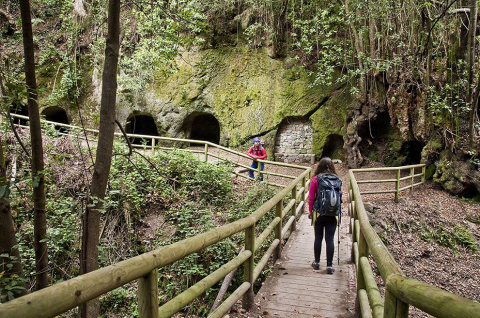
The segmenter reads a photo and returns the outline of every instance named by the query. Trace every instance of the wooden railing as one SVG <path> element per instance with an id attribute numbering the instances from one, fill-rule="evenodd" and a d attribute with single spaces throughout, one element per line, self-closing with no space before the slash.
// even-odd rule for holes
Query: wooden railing
<path id="1" fill-rule="evenodd" d="M 253 306 L 253 286 L 258 277 L 272 255 L 274 260 L 280 256 L 283 242 L 288 233 L 295 229 L 297 219 L 308 199 L 308 191 L 311 175 L 311 168 L 305 167 L 283 164 L 281 165 L 301 169 L 299 175 L 272 198 L 250 215 L 234 222 L 201 234 L 103 268 L 54 285 L 0 305 L 0 317 L 17 318 L 30 318 L 54 317 L 135 280 L 138 282 L 138 317 L 170 317 L 203 293 L 236 268 L 243 265 L 244 276 L 243 283 L 214 311 L 207 317 L 222 317 L 237 300 L 242 299 L 244 308 L 248 310 Z M 224 265 L 159 308 L 158 303 L 158 269 L 214 244 L 241 231 L 245 231 L 244 251 Z M 255 236 L 255 224 L 273 208 L 275 208 L 275 217 L 260 235 Z M 240 155 L 244 155 L 211 143 L 199 141 L 147 136 L 156 140 L 163 140 L 205 144 L 205 160 L 207 160 L 209 147 L 216 147 Z M 275 238 L 256 265 L 254 261 L 255 253 L 272 232 Z M 279 164 L 274 162 L 264 161 L 269 164 Z M 134 137 L 140 135 L 128 135 Z"/>
<path id="2" fill-rule="evenodd" d="M 412 192 L 414 187 L 423 184 L 425 181 L 425 164 L 418 164 L 416 165 L 412 165 L 397 167 L 366 168 L 364 169 L 351 169 L 351 172 L 358 174 L 362 173 L 375 172 L 395 172 L 395 178 L 388 179 L 370 180 L 356 180 L 357 184 L 380 183 L 395 183 L 395 189 L 379 190 L 361 191 L 361 194 L 370 194 L 391 193 L 395 193 L 395 202 L 398 202 L 400 192 L 405 190 L 410 189 L 410 193 Z M 409 174 L 407 176 L 401 177 L 401 171 L 409 171 Z M 421 172 L 416 172 L 415 169 L 421 169 Z M 402 182 L 407 184 L 405 186 Z M 420 178 L 420 181 L 416 180 Z"/>
<path id="3" fill-rule="evenodd" d="M 147 135 L 131 134 L 126 133 L 127 138 L 137 138 L 145 141 L 145 144 L 131 144 L 132 148 L 142 149 L 148 151 L 153 154 L 157 151 L 166 151 L 175 149 L 196 154 L 204 158 L 203 160 L 208 161 L 210 157 L 231 162 L 233 164 L 246 170 L 256 170 L 249 166 L 214 153 L 210 150 L 217 149 L 241 158 L 252 160 L 252 158 L 243 153 L 209 142 L 198 140 L 173 138 Z M 268 180 L 268 176 L 274 176 L 289 180 L 293 180 L 297 176 L 278 173 L 268 170 L 269 166 L 285 167 L 298 169 L 302 172 L 306 167 L 279 162 L 257 159 L 258 163 L 257 174 L 263 173 L 266 177 L 264 183 L 278 187 L 283 187 L 286 185 L 270 182 Z M 81 139 L 95 140 L 98 136 L 99 131 L 94 129 L 88 129 L 80 127 L 46 120 L 41 120 L 42 124 L 52 126 L 58 128 L 64 128 L 64 132 L 56 131 L 60 135 L 70 136 Z M 13 118 L 28 120 L 29 117 L 12 113 L 9 115 Z M 185 148 L 193 144 L 204 148 L 202 150 Z M 116 131 L 115 136 L 122 141 L 124 137 L 122 133 Z M 249 179 L 248 176 L 240 173 L 234 172 L 237 176 Z M 30 127 L 15 123 L 15 126 L 28 129 Z M 264 171 L 261 171 L 261 163 L 265 164 Z M 170 146 L 163 146 L 160 144 L 169 144 Z M 148 141 L 152 145 L 145 145 Z M 171 146 L 176 144 L 176 147 Z"/>
<path id="4" fill-rule="evenodd" d="M 408 318 L 409 304 L 435 317 L 444 318 L 460 317 L 465 318 L 480 317 L 480 303 L 467 299 L 433 286 L 405 276 L 402 271 L 377 234 L 370 224 L 362 199 L 361 193 L 358 185 L 360 182 L 356 180 L 356 174 L 363 172 L 393 170 L 381 168 L 377 169 L 355 169 L 349 171 L 349 199 L 348 210 L 351 217 L 350 229 L 353 235 L 352 258 L 356 266 L 357 288 L 357 311 L 362 317 L 389 318 Z M 385 297 L 383 300 L 378 287 L 369 260 L 371 254 L 385 286 Z M 390 182 L 395 181 L 397 185 L 395 190 L 389 191 L 378 191 L 374 193 L 386 193 L 393 192 L 397 193 L 402 190 L 398 188 L 399 172 L 396 179 L 383 181 Z M 421 164 L 413 166 L 401 167 L 396 171 L 406 169 L 421 168 Z M 424 171 L 422 167 L 422 180 L 420 184 L 424 182 Z M 411 182 L 410 186 L 402 189 L 407 189 L 417 185 Z M 411 172 L 410 178 L 415 174 Z"/>

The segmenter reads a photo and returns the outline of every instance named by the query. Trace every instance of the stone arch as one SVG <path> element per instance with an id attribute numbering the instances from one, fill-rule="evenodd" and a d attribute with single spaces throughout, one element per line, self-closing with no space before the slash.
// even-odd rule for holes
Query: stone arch
<path id="1" fill-rule="evenodd" d="M 220 125 L 218 121 L 213 114 L 206 113 L 194 113 L 187 117 L 185 121 L 184 126 L 188 132 L 188 139 L 207 141 L 217 144 L 221 143 L 220 142 Z"/>
<path id="2" fill-rule="evenodd" d="M 159 136 L 158 130 L 155 122 L 152 116 L 148 114 L 132 114 L 128 116 L 126 125 L 125 130 L 127 134 L 133 134 L 153 136 Z M 146 145 L 152 145 L 151 139 L 146 140 L 141 138 L 130 138 L 130 142 L 136 144 L 142 144 L 146 141 Z"/>
<path id="3" fill-rule="evenodd" d="M 344 143 L 343 137 L 341 135 L 337 134 L 332 134 L 327 137 L 327 138 L 324 145 L 322 155 L 324 157 L 329 157 L 332 159 L 338 159 L 345 160 L 345 155 L 346 155 L 343 147 Z"/>
<path id="4" fill-rule="evenodd" d="M 66 112 L 63 108 L 56 106 L 52 106 L 44 109 L 41 114 L 47 121 L 55 122 L 69 125 L 70 123 Z M 65 132 L 68 131 L 68 128 L 57 125 L 55 125 L 55 129 L 61 132 Z"/>
<path id="5" fill-rule="evenodd" d="M 289 162 L 310 162 L 314 161 L 314 155 L 312 154 L 313 146 L 313 130 L 311 120 L 300 118 L 285 118 L 280 124 L 276 134 L 274 152 L 276 161 Z"/>

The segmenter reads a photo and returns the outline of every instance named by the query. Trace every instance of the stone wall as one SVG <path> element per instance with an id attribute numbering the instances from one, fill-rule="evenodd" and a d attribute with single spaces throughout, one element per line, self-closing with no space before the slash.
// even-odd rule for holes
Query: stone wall
<path id="1" fill-rule="evenodd" d="M 309 120 L 301 119 L 287 119 L 281 124 L 277 132 L 274 152 L 276 161 L 292 163 L 304 163 L 302 162 L 314 163 L 314 154 L 312 154 L 312 149 L 313 131 L 311 122 Z"/>

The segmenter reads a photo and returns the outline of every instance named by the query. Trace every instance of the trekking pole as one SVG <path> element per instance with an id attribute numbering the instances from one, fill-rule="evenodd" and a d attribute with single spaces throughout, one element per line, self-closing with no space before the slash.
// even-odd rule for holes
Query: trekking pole
<path id="1" fill-rule="evenodd" d="M 338 225 L 338 241 L 337 248 L 338 262 L 338 266 L 339 264 L 340 258 L 339 253 L 340 255 L 339 251 L 340 245 L 339 247 L 340 243 L 340 226 L 342 213 L 340 211 L 339 217 L 339 221 L 337 227 Z"/>

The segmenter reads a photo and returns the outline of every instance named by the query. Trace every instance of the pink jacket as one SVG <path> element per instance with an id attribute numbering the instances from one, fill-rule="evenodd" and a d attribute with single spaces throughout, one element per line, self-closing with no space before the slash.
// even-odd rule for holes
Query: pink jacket
<path id="1" fill-rule="evenodd" d="M 311 179 L 311 180 L 309 192 L 309 212 L 311 212 L 313 208 L 314 203 L 316 198 L 316 195 L 318 191 L 318 185 L 317 176 L 316 176 Z"/>

